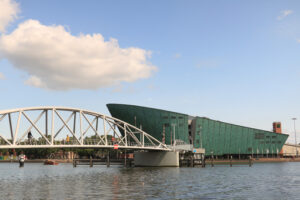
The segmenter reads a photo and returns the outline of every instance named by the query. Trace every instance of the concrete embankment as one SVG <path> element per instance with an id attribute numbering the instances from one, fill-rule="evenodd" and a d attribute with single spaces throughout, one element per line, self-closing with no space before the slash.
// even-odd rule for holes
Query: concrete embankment
<path id="1" fill-rule="evenodd" d="M 227 159 L 216 159 L 212 160 L 210 159 L 206 159 L 206 164 L 210 165 L 212 163 L 216 165 L 230 165 L 230 163 L 235 164 L 233 165 L 244 164 L 249 164 L 249 159 L 240 159 L 242 160 L 236 159 L 231 159 L 233 160 Z M 284 162 L 300 162 L 300 157 L 296 158 L 255 158 L 250 161 L 253 163 L 267 163 Z"/>

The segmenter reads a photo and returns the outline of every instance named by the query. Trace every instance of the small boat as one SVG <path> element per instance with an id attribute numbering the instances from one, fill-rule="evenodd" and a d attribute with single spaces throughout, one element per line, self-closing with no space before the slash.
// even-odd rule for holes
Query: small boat
<path id="1" fill-rule="evenodd" d="M 44 165 L 58 165 L 59 163 L 52 160 L 45 160 L 44 163 Z"/>

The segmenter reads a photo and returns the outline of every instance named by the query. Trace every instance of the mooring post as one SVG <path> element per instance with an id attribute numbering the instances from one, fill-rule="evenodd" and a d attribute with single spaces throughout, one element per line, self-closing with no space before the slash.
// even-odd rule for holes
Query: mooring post
<path id="1" fill-rule="evenodd" d="M 253 157 L 249 156 L 249 167 L 253 166 L 252 165 L 252 158 Z"/>
<path id="2" fill-rule="evenodd" d="M 107 158 L 107 167 L 110 167 L 110 155 L 108 151 Z"/>
<path id="3" fill-rule="evenodd" d="M 211 167 L 214 167 L 214 156 L 212 154 L 211 161 Z"/>
<path id="4" fill-rule="evenodd" d="M 75 158 L 73 161 L 73 167 L 77 167 L 77 162 L 78 162 Z"/>
<path id="5" fill-rule="evenodd" d="M 93 167 L 93 163 L 92 156 L 90 156 L 90 162 L 89 160 L 90 164 L 90 167 Z"/>
<path id="6" fill-rule="evenodd" d="M 230 156 L 230 167 L 232 167 L 232 156 Z"/>
<path id="7" fill-rule="evenodd" d="M 190 167 L 194 167 L 194 164 L 193 153 L 190 158 Z"/>
<path id="8" fill-rule="evenodd" d="M 125 150 L 125 162 L 124 160 L 125 164 L 124 162 L 125 167 L 127 167 L 127 161 L 126 163 L 127 159 L 126 148 Z"/>

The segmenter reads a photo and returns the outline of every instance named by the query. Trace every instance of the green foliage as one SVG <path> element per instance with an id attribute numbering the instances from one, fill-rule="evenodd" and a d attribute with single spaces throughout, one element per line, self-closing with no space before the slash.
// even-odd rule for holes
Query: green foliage
<path id="1" fill-rule="evenodd" d="M 49 157 L 51 153 L 55 153 L 59 151 L 59 149 L 53 148 L 47 148 L 49 149 L 43 148 L 45 149 L 17 149 L 16 151 L 18 155 L 22 153 L 25 154 L 28 158 L 35 159 L 42 159 L 47 158 Z"/>

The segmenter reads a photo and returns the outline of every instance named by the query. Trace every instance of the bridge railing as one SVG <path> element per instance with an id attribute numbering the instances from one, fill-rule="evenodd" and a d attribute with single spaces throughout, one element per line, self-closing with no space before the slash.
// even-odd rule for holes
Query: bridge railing
<path id="1" fill-rule="evenodd" d="M 22 145 L 26 146 L 30 145 L 34 146 L 39 145 L 47 145 L 47 141 L 45 140 L 24 140 L 24 141 L 19 143 L 20 148 Z M 62 140 L 60 141 L 58 140 L 53 142 L 54 146 L 57 145 L 77 145 L 79 144 L 75 141 L 68 141 Z M 91 140 L 84 140 L 84 145 L 86 146 L 90 145 L 91 146 L 99 145 L 98 144 L 100 140 L 93 139 Z M 113 146 L 119 143 L 116 142 L 110 141 L 109 141 L 106 143 L 110 146 Z M 132 142 L 128 142 L 128 146 L 136 146 L 137 144 L 138 143 Z M 147 147 L 151 147 L 154 145 L 151 143 L 144 143 L 144 146 Z M 6 141 L 0 140 L 0 145 L 4 145 L 9 146 L 4 142 Z"/>

